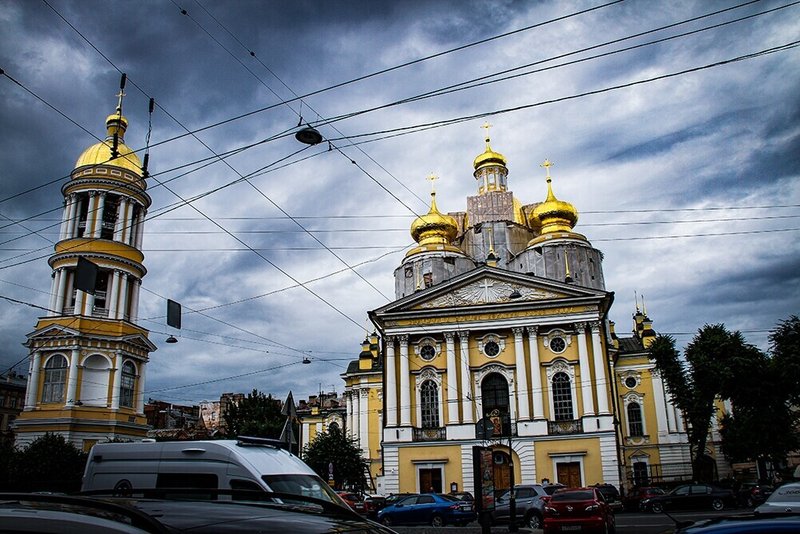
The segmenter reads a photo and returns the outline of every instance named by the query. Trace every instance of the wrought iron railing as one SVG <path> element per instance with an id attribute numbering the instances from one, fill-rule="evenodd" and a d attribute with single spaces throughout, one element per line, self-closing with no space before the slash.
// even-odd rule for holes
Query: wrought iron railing
<path id="1" fill-rule="evenodd" d="M 446 430 L 443 426 L 438 428 L 414 428 L 413 437 L 414 441 L 440 441 L 446 439 Z"/>
<path id="2" fill-rule="evenodd" d="M 551 435 L 574 434 L 583 433 L 582 419 L 577 419 L 575 420 L 548 421 L 548 434 Z"/>

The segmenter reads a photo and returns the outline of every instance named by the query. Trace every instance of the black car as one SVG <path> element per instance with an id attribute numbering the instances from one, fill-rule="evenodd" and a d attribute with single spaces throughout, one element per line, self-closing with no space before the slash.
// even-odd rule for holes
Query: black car
<path id="1" fill-rule="evenodd" d="M 624 508 L 619 491 L 613 484 L 595 484 L 594 487 L 596 487 L 600 492 L 613 512 L 617 513 L 622 512 Z"/>
<path id="2" fill-rule="evenodd" d="M 677 487 L 665 495 L 655 496 L 641 501 L 643 511 L 649 510 L 655 513 L 661 513 L 665 510 L 690 510 L 695 509 L 720 511 L 726 507 L 733 507 L 737 503 L 733 491 L 702 484 L 690 484 Z"/>
<path id="3" fill-rule="evenodd" d="M 391 534 L 391 530 L 365 519 L 349 509 L 331 502 L 289 494 L 261 494 L 261 501 L 225 500 L 175 500 L 129 497 L 72 496 L 44 494 L 0 494 L 0 532 L 62 532 L 138 534 L 150 533 L 165 534 L 172 532 L 212 533 L 287 532 L 294 534 L 316 534 L 322 532 L 367 532 Z"/>
<path id="4" fill-rule="evenodd" d="M 761 484 L 757 482 L 744 482 L 736 493 L 739 506 L 754 507 L 760 505 L 773 493 L 774 489 L 771 485 Z"/>

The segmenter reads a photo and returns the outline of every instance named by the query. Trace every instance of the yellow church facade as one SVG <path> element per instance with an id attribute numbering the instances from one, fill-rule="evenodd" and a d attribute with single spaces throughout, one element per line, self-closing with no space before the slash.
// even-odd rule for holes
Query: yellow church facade
<path id="1" fill-rule="evenodd" d="M 356 433 L 370 459 L 380 458 L 378 489 L 382 493 L 441 491 L 474 491 L 473 449 L 476 445 L 493 449 L 495 490 L 516 484 L 548 482 L 576 486 L 606 483 L 627 487 L 634 482 L 634 468 L 640 475 L 653 466 L 685 459 L 688 452 L 682 420 L 669 399 L 663 384 L 649 377 L 656 375 L 641 343 L 631 352 L 632 343 L 618 338 L 608 317 L 615 295 L 605 288 L 601 254 L 584 235 L 574 231 L 579 216 L 576 208 L 555 196 L 550 161 L 543 162 L 546 190 L 543 201 L 526 204 L 515 197 L 508 185 L 507 158 L 492 149 L 487 132 L 485 149 L 473 162 L 477 194 L 468 197 L 465 211 L 443 214 L 438 208 L 434 190 L 429 211 L 412 222 L 411 235 L 417 243 L 394 271 L 396 300 L 368 313 L 379 335 L 370 342 L 378 350 L 364 351 L 343 376 L 352 395 L 348 400 L 348 422 L 378 419 L 379 431 L 373 425 Z M 627 422 L 636 415 L 636 403 L 650 434 L 645 434 L 640 421 Z M 647 391 L 643 386 L 642 375 L 647 374 Z M 363 393 L 366 383 L 375 394 Z"/>

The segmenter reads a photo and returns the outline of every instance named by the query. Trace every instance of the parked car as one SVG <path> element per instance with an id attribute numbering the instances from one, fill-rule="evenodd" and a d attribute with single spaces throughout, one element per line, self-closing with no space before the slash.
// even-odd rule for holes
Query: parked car
<path id="1" fill-rule="evenodd" d="M 594 487 L 598 489 L 603 495 L 607 503 L 615 513 L 622 512 L 624 508 L 619 491 L 613 484 L 595 484 Z"/>
<path id="2" fill-rule="evenodd" d="M 642 505 L 642 501 L 650 499 L 657 496 L 665 495 L 666 493 L 662 488 L 650 486 L 641 487 L 635 488 L 623 498 L 623 505 L 625 510 L 632 511 L 644 511 L 644 505 Z"/>
<path id="3" fill-rule="evenodd" d="M 342 500 L 353 510 L 358 513 L 364 514 L 366 513 L 366 509 L 363 496 L 356 493 L 344 491 L 337 491 L 337 493 Z"/>
<path id="4" fill-rule="evenodd" d="M 543 526 L 544 534 L 574 530 L 582 532 L 615 532 L 615 515 L 606 502 L 601 492 L 595 487 L 578 488 L 560 489 L 550 496 L 544 498 L 544 521 Z"/>
<path id="5" fill-rule="evenodd" d="M 457 500 L 473 502 L 475 497 L 469 492 L 452 492 L 447 494 L 457 499 Z"/>
<path id="6" fill-rule="evenodd" d="M 794 482 L 785 484 L 775 489 L 765 502 L 757 507 L 753 512 L 758 515 L 765 514 L 790 513 L 800 513 L 800 482 Z"/>
<path id="7" fill-rule="evenodd" d="M 450 525 L 462 526 L 474 520 L 476 516 L 472 502 L 460 501 L 446 494 L 427 493 L 429 494 L 411 495 L 403 498 L 379 511 L 377 517 L 379 522 L 386 526 L 420 524 L 428 524 L 435 527 Z"/>
<path id="8" fill-rule="evenodd" d="M 744 482 L 737 492 L 737 501 L 740 506 L 754 507 L 761 504 L 773 493 L 774 489 L 772 486 L 755 482 Z"/>
<path id="9" fill-rule="evenodd" d="M 369 518 L 375 520 L 377 519 L 377 513 L 386 506 L 386 497 L 378 495 L 369 495 L 364 498 L 365 515 Z"/>
<path id="10" fill-rule="evenodd" d="M 541 528 L 542 524 L 544 504 L 542 500 L 547 494 L 540 484 L 516 485 L 514 489 L 516 524 L 535 529 Z M 491 516 L 492 524 L 510 523 L 510 491 L 506 491 L 495 500 L 495 509 Z"/>
<path id="11" fill-rule="evenodd" d="M 545 492 L 549 495 L 553 495 L 555 491 L 559 490 L 560 489 L 565 489 L 568 487 L 564 485 L 559 483 L 555 483 L 557 484 L 550 484 L 544 485 L 542 486 Z"/>
<path id="12" fill-rule="evenodd" d="M 643 510 L 655 513 L 661 513 L 666 510 L 712 509 L 716 511 L 735 506 L 735 497 L 732 491 L 703 484 L 680 485 L 666 494 L 642 500 Z"/>
<path id="13" fill-rule="evenodd" d="M 379 534 L 392 534 L 391 530 L 364 518 L 347 508 L 329 501 L 301 495 L 255 491 L 251 493 L 263 500 L 255 501 L 209 500 L 209 495 L 191 489 L 178 500 L 138 497 L 142 493 L 135 490 L 132 495 L 125 497 L 101 496 L 74 496 L 47 494 L 0 494 L 0 532 L 63 532 L 135 534 L 167 534 L 173 532 L 190 532 L 198 534 L 240 534 L 268 532 L 290 532 L 294 534 L 316 534 L 320 532 L 369 532 Z M 220 490 L 216 497 L 229 496 L 232 490 Z M 291 498 L 291 505 L 280 500 L 286 497 Z M 189 497 L 195 491 L 195 499 Z"/>
<path id="14" fill-rule="evenodd" d="M 800 515 L 778 515 L 762 516 L 749 515 L 745 516 L 721 517 L 701 521 L 677 529 L 675 534 L 787 534 L 800 532 Z"/>
<path id="15" fill-rule="evenodd" d="M 414 495 L 420 495 L 416 493 L 399 493 L 395 494 L 391 494 L 385 497 L 385 507 L 396 503 L 400 500 L 406 497 Z"/>

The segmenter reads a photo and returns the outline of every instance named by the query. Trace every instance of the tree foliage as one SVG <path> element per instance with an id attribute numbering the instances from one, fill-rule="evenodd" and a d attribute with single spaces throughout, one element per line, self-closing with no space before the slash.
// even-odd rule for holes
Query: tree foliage
<path id="1" fill-rule="evenodd" d="M 683 361 L 671 336 L 657 336 L 649 349 L 650 357 L 655 363 L 675 404 L 684 414 L 688 423 L 688 438 L 693 454 L 693 465 L 697 479 L 708 479 L 710 474 L 701 468 L 706 461 L 705 451 L 711 420 L 715 410 L 714 403 L 717 396 L 731 391 L 740 377 L 735 370 L 748 366 L 747 359 L 755 354 L 758 349 L 746 344 L 740 332 L 731 333 L 722 324 L 706 325 L 700 329 L 686 348 Z"/>
<path id="2" fill-rule="evenodd" d="M 795 315 L 778 325 L 770 334 L 770 354 L 763 354 L 755 348 L 746 361 L 739 362 L 740 366 L 731 370 L 732 378 L 723 394 L 732 401 L 733 413 L 723 418 L 721 430 L 723 452 L 732 461 L 745 461 L 763 457 L 776 465 L 782 464 L 789 452 L 800 447 L 797 432 L 798 415 L 795 409 L 800 398 L 800 319 Z"/>
<path id="3" fill-rule="evenodd" d="M 313 441 L 304 448 L 303 459 L 311 468 L 325 480 L 329 480 L 329 465 L 333 465 L 333 480 L 335 489 L 355 489 L 362 490 L 367 487 L 365 474 L 368 465 L 357 445 L 357 440 L 348 438 L 337 425 L 331 425 L 327 432 L 318 434 Z"/>
<path id="4" fill-rule="evenodd" d="M 270 395 L 266 395 L 255 389 L 238 403 L 231 403 L 222 415 L 228 437 L 247 436 L 279 439 L 287 417 L 281 414 L 281 402 Z"/>
<path id="5" fill-rule="evenodd" d="M 15 491 L 24 491 L 76 492 L 80 490 L 81 482 L 87 458 L 87 454 L 81 451 L 60 434 L 52 434 L 48 433 L 32 442 L 28 447 L 15 453 L 10 472 L 11 483 Z"/>

